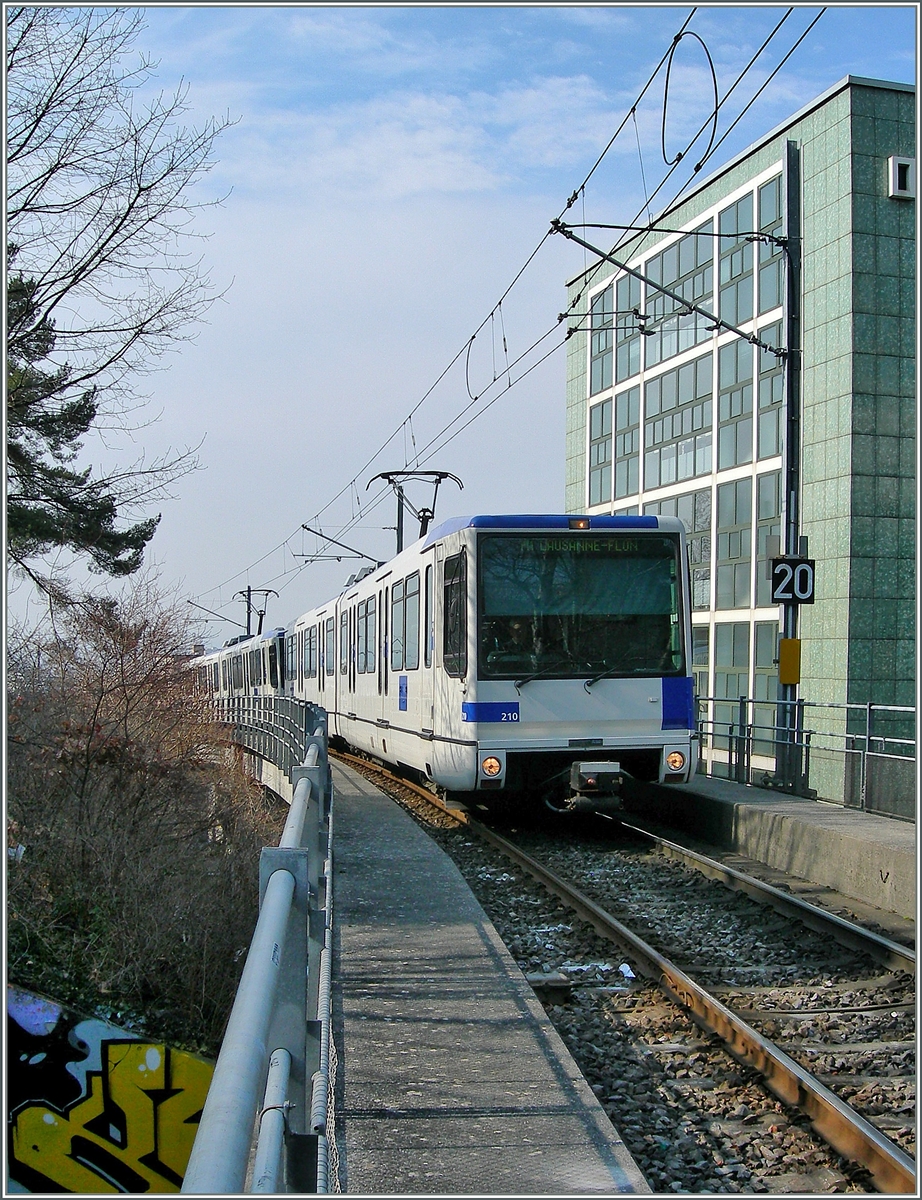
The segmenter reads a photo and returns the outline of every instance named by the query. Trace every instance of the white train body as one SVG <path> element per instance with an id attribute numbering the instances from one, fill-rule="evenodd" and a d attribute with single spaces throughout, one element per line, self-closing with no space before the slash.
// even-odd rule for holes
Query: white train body
<path id="1" fill-rule="evenodd" d="M 688 569 L 683 524 L 673 517 L 469 516 L 443 522 L 388 563 L 361 576 L 332 601 L 299 617 L 289 628 L 206 656 L 195 664 L 211 671 L 209 687 L 222 696 L 281 692 L 318 704 L 328 711 L 330 734 L 379 759 L 413 769 L 450 792 L 503 791 L 544 795 L 550 804 L 569 794 L 574 766 L 614 764 L 637 779 L 686 781 L 696 767 Z M 274 643 L 279 660 L 274 678 L 269 667 Z"/>

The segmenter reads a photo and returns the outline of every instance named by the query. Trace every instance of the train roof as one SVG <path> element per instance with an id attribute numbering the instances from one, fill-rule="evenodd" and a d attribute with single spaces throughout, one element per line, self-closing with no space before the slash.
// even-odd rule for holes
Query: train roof
<path id="1" fill-rule="evenodd" d="M 576 527 L 599 530 L 654 529 L 676 529 L 679 523 L 673 518 L 662 518 L 652 515 L 630 515 L 542 514 L 515 514 L 511 515 L 487 515 L 461 516 L 449 519 L 432 528 L 428 533 L 423 543 L 424 547 L 464 528 L 542 530 L 568 530 L 574 528 L 573 521 L 587 521 L 589 525 Z"/>

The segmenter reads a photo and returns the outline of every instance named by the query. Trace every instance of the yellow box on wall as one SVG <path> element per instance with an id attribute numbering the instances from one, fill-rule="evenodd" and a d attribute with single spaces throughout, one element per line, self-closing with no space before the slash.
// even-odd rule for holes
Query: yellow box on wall
<path id="1" fill-rule="evenodd" d="M 788 638 L 779 640 L 779 682 L 783 685 L 795 685 L 800 683 L 801 657 L 801 640 Z"/>

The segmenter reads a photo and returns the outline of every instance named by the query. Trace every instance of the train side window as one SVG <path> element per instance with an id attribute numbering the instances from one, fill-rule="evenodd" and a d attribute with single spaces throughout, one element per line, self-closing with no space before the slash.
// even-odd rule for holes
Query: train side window
<path id="1" fill-rule="evenodd" d="M 326 619 L 325 630 L 324 664 L 325 668 L 325 674 L 329 676 L 333 675 L 335 671 L 335 632 L 334 619 L 332 616 Z"/>
<path id="2" fill-rule="evenodd" d="M 414 572 L 405 581 L 404 661 L 404 669 L 411 670 L 417 669 L 419 665 L 419 645 L 420 581 L 419 572 Z"/>
<path id="3" fill-rule="evenodd" d="M 312 679 L 316 677 L 317 669 L 317 633 L 316 626 L 311 626 L 304 630 L 304 656 L 303 663 L 305 679 Z"/>
<path id="4" fill-rule="evenodd" d="M 391 591 L 391 668 L 398 671 L 404 669 L 405 584 L 403 580 L 394 581 Z"/>
<path id="5" fill-rule="evenodd" d="M 389 639 L 393 634 L 388 625 L 389 599 L 390 587 L 384 586 L 383 602 L 380 606 L 381 653 L 380 657 L 381 667 L 381 674 L 383 678 L 383 694 L 387 697 L 389 688 L 389 670 L 388 651 Z"/>
<path id="6" fill-rule="evenodd" d="M 376 604 L 375 597 L 371 596 L 367 602 L 365 644 L 365 672 L 374 674 L 376 667 L 375 651 L 376 643 Z"/>
<path id="7" fill-rule="evenodd" d="M 345 608 L 341 611 L 340 618 L 340 673 L 345 674 L 348 668 L 349 630 L 349 610 Z"/>
<path id="8" fill-rule="evenodd" d="M 268 664 L 269 686 L 277 690 L 279 686 L 279 658 L 278 654 L 277 641 L 273 640 L 269 645 L 268 650 Z"/>
<path id="9" fill-rule="evenodd" d="M 357 651 L 356 656 L 356 665 L 357 673 L 362 674 L 366 673 L 366 621 L 367 603 L 363 601 L 357 605 L 356 614 L 357 629 L 356 634 Z"/>
<path id="10" fill-rule="evenodd" d="M 456 677 L 464 677 L 467 669 L 467 615 L 466 554 L 464 549 L 457 555 L 446 558 L 444 565 L 443 661 L 448 675 Z"/>
<path id="11" fill-rule="evenodd" d="M 433 571 L 431 563 L 425 570 L 425 598 L 424 621 L 424 664 L 427 668 L 432 666 L 433 636 Z"/>
<path id="12" fill-rule="evenodd" d="M 377 686 L 378 694 L 382 695 L 382 675 L 386 646 L 384 639 L 386 635 L 384 631 L 385 615 L 382 605 L 382 592 L 379 590 L 377 598 L 377 611 L 381 613 L 381 620 L 377 627 L 377 635 L 382 639 L 380 647 L 376 642 L 376 647 L 378 652 L 377 659 Z"/>

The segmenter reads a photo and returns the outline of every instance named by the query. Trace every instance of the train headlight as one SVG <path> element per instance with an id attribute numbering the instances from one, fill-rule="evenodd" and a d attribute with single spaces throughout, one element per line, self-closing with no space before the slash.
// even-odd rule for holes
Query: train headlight
<path id="1" fill-rule="evenodd" d="M 494 756 L 485 757 L 481 762 L 481 770 L 483 775 L 491 778 L 500 774 L 502 770 L 502 765 L 499 759 Z"/>
<path id="2" fill-rule="evenodd" d="M 666 764 L 671 771 L 677 772 L 683 769 L 686 763 L 686 757 L 684 753 L 675 750 L 666 755 Z"/>

